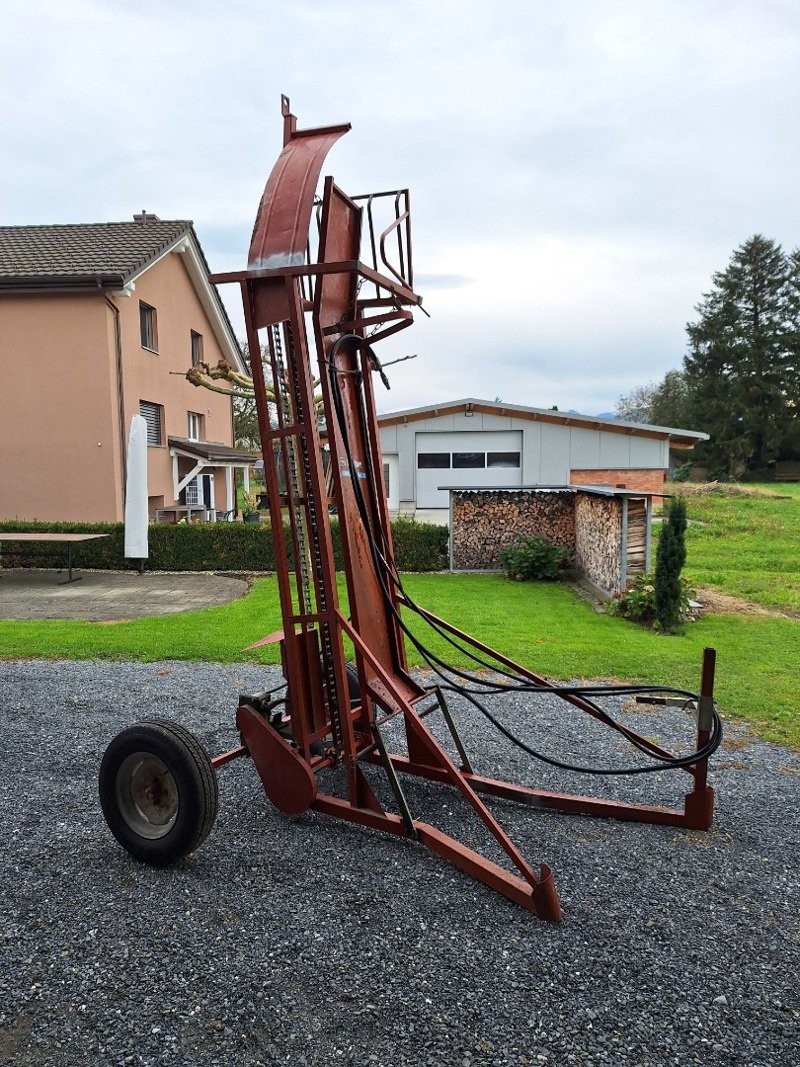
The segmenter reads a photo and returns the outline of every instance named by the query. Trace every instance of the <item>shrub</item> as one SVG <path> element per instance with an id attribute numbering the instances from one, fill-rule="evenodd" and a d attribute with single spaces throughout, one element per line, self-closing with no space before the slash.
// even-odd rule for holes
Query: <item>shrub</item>
<path id="1" fill-rule="evenodd" d="M 681 561 L 681 546 L 672 524 L 668 520 L 663 522 L 660 533 L 657 551 L 654 584 L 654 600 L 655 620 L 664 631 L 671 631 L 680 620 L 680 609 L 681 587 L 680 581 Z"/>
<path id="2" fill-rule="evenodd" d="M 563 578 L 564 569 L 568 566 L 571 556 L 569 549 L 564 548 L 541 536 L 520 537 L 511 545 L 501 551 L 499 559 L 507 577 L 518 580 L 558 580 Z"/>
<path id="3" fill-rule="evenodd" d="M 654 588 L 654 599 L 655 621 L 664 632 L 671 632 L 681 620 L 681 599 L 682 595 L 681 572 L 686 559 L 685 532 L 687 524 L 685 499 L 681 496 L 677 496 L 670 501 L 667 512 L 662 523 L 656 557 Z"/>
<path id="4" fill-rule="evenodd" d="M 259 510 L 259 494 L 252 488 L 242 493 L 242 509 L 245 514 L 256 514 Z"/>
<path id="5" fill-rule="evenodd" d="M 686 558 L 685 535 L 687 527 L 686 500 L 682 495 L 676 495 L 670 502 L 667 514 L 667 521 L 675 535 L 678 548 L 678 557 L 680 561 L 679 570 L 685 565 Z"/>
<path id="6" fill-rule="evenodd" d="M 655 596 L 655 580 L 653 575 L 643 573 L 638 575 L 629 589 L 611 599 L 607 604 L 608 613 L 650 626 L 656 629 L 662 629 L 661 624 L 657 616 Z M 691 617 L 690 598 L 692 591 L 685 579 L 681 578 L 678 612 L 678 621 L 684 621 Z"/>
<path id="7" fill-rule="evenodd" d="M 180 571 L 273 571 L 276 565 L 270 523 L 219 522 L 175 525 L 154 525 L 149 527 L 149 558 L 146 565 L 149 570 Z M 104 538 L 75 545 L 74 561 L 77 568 L 113 569 L 120 570 L 138 568 L 138 562 L 124 558 L 124 524 L 53 523 L 15 520 L 0 522 L 0 532 L 74 532 L 107 534 Z M 448 527 L 399 519 L 392 527 L 398 569 L 410 571 L 441 570 L 447 566 Z M 7 542 L 2 547 L 2 564 L 7 567 L 63 568 L 66 557 L 64 545 L 44 542 Z M 337 570 L 344 569 L 338 520 L 333 519 L 330 524 Z M 289 530 L 284 527 L 287 549 L 289 545 Z"/>
<path id="8" fill-rule="evenodd" d="M 418 522 L 412 519 L 400 517 L 391 524 L 391 529 L 395 558 L 398 569 L 406 571 L 435 571 L 445 569 L 448 564 L 449 527 L 436 524 Z"/>

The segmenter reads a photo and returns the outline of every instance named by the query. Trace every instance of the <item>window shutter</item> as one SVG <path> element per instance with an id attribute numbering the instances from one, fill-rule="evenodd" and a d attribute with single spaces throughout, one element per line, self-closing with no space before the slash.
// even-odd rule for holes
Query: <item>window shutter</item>
<path id="1" fill-rule="evenodd" d="M 147 424 L 147 444 L 153 446 L 161 446 L 163 443 L 162 424 L 162 406 L 144 401 L 140 401 L 140 414 L 144 417 Z"/>

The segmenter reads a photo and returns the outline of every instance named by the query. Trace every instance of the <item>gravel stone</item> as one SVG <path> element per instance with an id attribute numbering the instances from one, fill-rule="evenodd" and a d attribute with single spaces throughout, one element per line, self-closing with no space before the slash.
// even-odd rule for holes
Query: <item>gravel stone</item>
<path id="1" fill-rule="evenodd" d="M 800 756 L 757 740 L 743 726 L 727 724 L 725 744 L 711 764 L 718 819 L 709 833 L 592 819 L 497 802 L 492 807 L 530 862 L 552 866 L 566 916 L 560 925 L 540 921 L 414 843 L 309 813 L 287 818 L 270 806 L 249 759 L 220 768 L 220 812 L 215 828 L 198 852 L 165 871 L 140 865 L 118 846 L 103 821 L 97 794 L 97 772 L 104 749 L 115 733 L 145 716 L 181 721 L 213 754 L 239 744 L 234 719 L 238 693 L 278 683 L 276 670 L 246 665 L 0 661 L 0 841 L 0 1063 L 41 1067 L 96 1064 L 148 1066 L 380 1065 L 386 1067 L 523 1065 L 638 1067 L 791 1067 L 800 1062 L 798 815 Z M 463 701 L 451 705 L 476 771 L 563 792 L 585 792 L 654 804 L 680 805 L 684 773 L 595 778 L 549 768 L 514 749 Z M 550 697 L 535 702 L 516 695 L 486 702 L 510 727 L 547 752 L 587 763 L 635 763 L 623 738 Z M 451 789 L 407 778 L 403 783 L 412 812 L 502 862 L 473 813 Z M 682 711 L 624 706 L 619 713 L 642 733 L 669 746 L 691 740 L 691 722 Z M 392 803 L 379 770 L 368 770 L 375 792 Z M 320 786 L 337 792 L 341 777 L 331 772 Z M 386 737 L 400 746 L 395 722 Z M 427 722 L 444 738 L 433 714 Z"/>

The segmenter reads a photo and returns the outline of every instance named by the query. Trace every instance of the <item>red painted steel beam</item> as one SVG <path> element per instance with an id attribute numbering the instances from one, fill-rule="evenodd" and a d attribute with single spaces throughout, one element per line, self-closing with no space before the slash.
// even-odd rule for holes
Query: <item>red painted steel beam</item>
<path id="1" fill-rule="evenodd" d="M 257 214 L 248 256 L 248 273 L 278 270 L 304 266 L 316 188 L 324 161 L 332 145 L 350 129 L 350 123 L 301 131 L 296 129 L 296 120 L 289 110 L 289 100 L 283 96 L 282 105 L 284 120 L 284 147 L 267 181 Z M 290 319 L 292 301 L 287 290 L 287 276 L 282 272 L 277 278 L 252 281 L 253 324 L 257 329 Z"/>
<path id="2" fill-rule="evenodd" d="M 575 795 L 539 790 L 462 771 L 463 778 L 478 792 L 526 804 L 533 807 L 591 816 L 661 825 L 688 826 L 686 812 L 676 809 L 605 800 L 583 795 Z M 447 775 L 442 769 L 414 761 L 399 755 L 391 755 L 391 762 L 398 771 L 446 784 L 451 784 Z M 380 763 L 372 753 L 368 758 L 370 763 Z"/>
<path id="3" fill-rule="evenodd" d="M 215 770 L 220 767 L 236 759 L 249 755 L 249 749 L 245 746 L 240 746 L 211 758 L 211 762 L 212 766 Z"/>
<path id="4" fill-rule="evenodd" d="M 518 877 L 429 824 L 414 819 L 413 826 L 418 840 L 429 849 L 495 891 L 546 920 L 561 921 L 562 911 L 555 891 L 551 869 L 543 864 L 534 885 Z M 405 837 L 411 836 L 400 817 L 390 813 L 380 813 L 370 809 L 354 807 L 345 800 L 319 794 L 312 805 L 312 809 L 359 825 Z"/>

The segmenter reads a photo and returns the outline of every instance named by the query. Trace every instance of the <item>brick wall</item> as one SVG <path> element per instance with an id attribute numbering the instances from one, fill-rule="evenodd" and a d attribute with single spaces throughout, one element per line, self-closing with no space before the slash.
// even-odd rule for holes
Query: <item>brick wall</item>
<path id="1" fill-rule="evenodd" d="M 577 469 L 570 472 L 570 480 L 572 484 L 598 484 L 624 488 L 657 494 L 663 492 L 665 473 L 664 469 Z"/>

